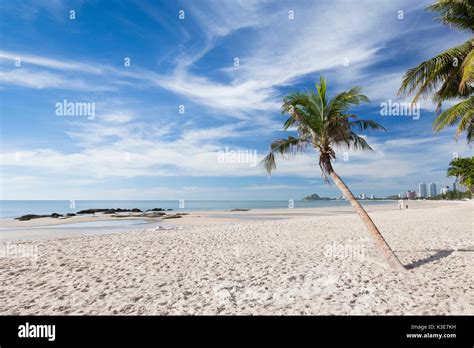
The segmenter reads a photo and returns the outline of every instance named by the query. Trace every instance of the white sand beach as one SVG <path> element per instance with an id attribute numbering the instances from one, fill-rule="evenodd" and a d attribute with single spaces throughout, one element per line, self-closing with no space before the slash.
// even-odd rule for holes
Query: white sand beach
<path id="1" fill-rule="evenodd" d="M 4 254 L 0 259 L 0 314 L 154 314 L 158 315 L 213 314 L 227 315 L 240 314 L 341 314 L 346 315 L 369 314 L 404 315 L 427 314 L 474 314 L 474 204 L 468 202 L 414 202 L 408 210 L 397 210 L 395 205 L 370 207 L 369 213 L 392 248 L 409 270 L 402 274 L 392 271 L 375 248 L 365 227 L 351 208 L 340 208 L 338 213 L 315 209 L 206 213 L 199 212 L 171 221 L 178 227 L 171 230 L 150 229 L 100 235 L 42 238 L 21 241 L 3 240 Z M 14 248 L 34 251 L 27 256 L 13 253 Z M 236 214 L 254 215 L 257 220 L 241 220 Z"/>

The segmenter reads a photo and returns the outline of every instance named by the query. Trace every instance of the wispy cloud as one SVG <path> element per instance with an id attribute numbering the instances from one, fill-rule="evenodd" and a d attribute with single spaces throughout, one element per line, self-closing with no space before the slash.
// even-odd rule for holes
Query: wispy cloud
<path id="1" fill-rule="evenodd" d="M 82 62 L 53 59 L 41 56 L 27 54 L 18 52 L 0 51 L 0 59 L 2 59 L 16 62 L 18 59 L 21 64 L 33 65 L 48 68 L 59 70 L 64 70 L 75 71 L 85 73 L 100 74 L 105 71 L 105 67 L 101 67 L 94 64 L 80 63 Z"/>
<path id="2" fill-rule="evenodd" d="M 46 88 L 55 89 L 78 90 L 86 91 L 90 90 L 90 84 L 79 78 L 69 78 L 61 74 L 53 73 L 45 71 L 32 71 L 28 69 L 14 69 L 16 70 L 0 71 L 0 83 L 36 89 L 42 89 Z M 113 90 L 113 87 L 103 86 L 97 86 L 96 90 L 107 91 Z"/>

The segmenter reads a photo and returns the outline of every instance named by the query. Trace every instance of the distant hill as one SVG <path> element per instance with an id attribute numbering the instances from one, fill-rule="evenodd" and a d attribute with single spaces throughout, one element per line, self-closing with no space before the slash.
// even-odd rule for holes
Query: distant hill
<path id="1" fill-rule="evenodd" d="M 315 193 L 303 198 L 303 201 L 307 201 L 324 200 L 332 200 L 332 198 L 326 197 L 321 197 L 317 194 Z"/>

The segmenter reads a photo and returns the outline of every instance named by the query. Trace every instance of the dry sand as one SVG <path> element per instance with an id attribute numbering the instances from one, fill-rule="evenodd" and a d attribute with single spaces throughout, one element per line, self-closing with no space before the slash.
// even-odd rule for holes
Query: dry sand
<path id="1" fill-rule="evenodd" d="M 391 271 L 374 247 L 364 226 L 355 214 L 339 214 L 331 216 L 295 216 L 280 220 L 234 222 L 222 218 L 212 219 L 203 225 L 198 218 L 187 217 L 175 222 L 184 225 L 174 230 L 149 230 L 115 234 L 26 241 L 9 244 L 10 250 L 0 260 L 0 314 L 470 314 L 474 314 L 474 256 L 473 203 L 469 202 L 431 204 L 430 202 L 408 210 L 373 208 L 371 215 L 393 249 L 410 269 L 405 275 Z M 29 257 L 15 256 L 12 247 L 33 253 Z"/>

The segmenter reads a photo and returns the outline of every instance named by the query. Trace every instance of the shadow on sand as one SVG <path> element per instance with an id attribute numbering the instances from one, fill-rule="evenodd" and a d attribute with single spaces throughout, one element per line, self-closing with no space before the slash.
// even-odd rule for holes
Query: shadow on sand
<path id="1" fill-rule="evenodd" d="M 437 260 L 447 257 L 452 254 L 456 252 L 474 252 L 474 249 L 451 249 L 447 250 L 426 250 L 429 251 L 436 251 L 436 253 L 427 257 L 413 262 L 405 266 L 408 269 L 412 269 Z"/>

